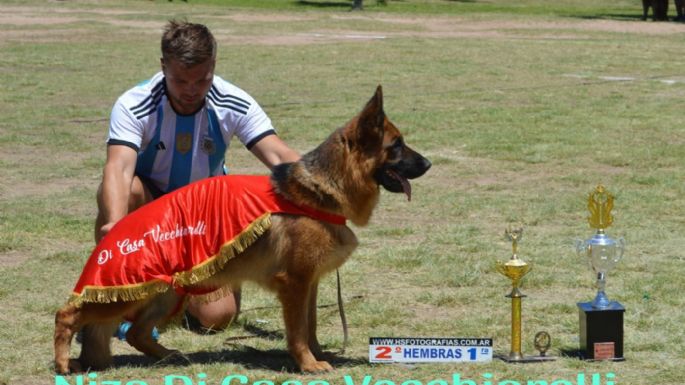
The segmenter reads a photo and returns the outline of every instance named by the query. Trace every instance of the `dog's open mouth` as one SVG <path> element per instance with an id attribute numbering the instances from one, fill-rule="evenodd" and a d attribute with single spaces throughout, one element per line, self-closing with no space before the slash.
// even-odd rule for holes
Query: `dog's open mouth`
<path id="1" fill-rule="evenodd" d="M 400 183 L 403 191 L 407 196 L 408 197 L 408 201 L 411 201 L 411 186 L 407 178 L 405 178 L 397 173 L 390 169 L 385 170 L 389 176 L 394 179 Z"/>

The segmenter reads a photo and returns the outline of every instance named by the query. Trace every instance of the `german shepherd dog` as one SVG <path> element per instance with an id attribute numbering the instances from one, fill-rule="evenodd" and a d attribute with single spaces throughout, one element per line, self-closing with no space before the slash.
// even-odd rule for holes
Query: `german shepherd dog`
<path id="1" fill-rule="evenodd" d="M 296 162 L 275 166 L 270 178 L 271 184 L 278 195 L 293 203 L 346 218 L 356 225 L 363 226 L 368 223 L 379 198 L 381 186 L 391 192 L 411 195 L 410 179 L 421 177 L 432 165 L 427 159 L 407 146 L 400 132 L 384 113 L 382 90 L 379 85 L 374 95 L 359 114 L 329 136 L 323 143 Z M 317 287 L 321 277 L 341 266 L 356 248 L 358 241 L 350 228 L 343 224 L 334 224 L 302 215 L 276 215 L 271 216 L 271 226 L 243 251 L 227 261 L 207 278 L 191 285 L 190 289 L 225 287 L 239 288 L 243 281 L 253 281 L 276 294 L 281 303 L 289 351 L 302 372 L 332 371 L 332 366 L 322 359 L 322 351 L 316 336 L 316 315 Z M 183 302 L 183 296 L 170 285 L 143 298 L 125 299 L 103 302 L 68 303 L 56 312 L 54 341 L 56 373 L 65 374 L 89 369 L 98 371 L 111 365 L 110 339 L 115 329 L 124 316 L 133 314 L 132 325 L 126 335 L 126 341 L 136 349 L 159 360 L 177 353 L 162 346 L 150 336 L 153 327 L 168 319 Z M 83 328 L 82 350 L 78 360 L 68 359 L 72 337 Z M 169 256 L 159 256 L 164 262 Z"/>

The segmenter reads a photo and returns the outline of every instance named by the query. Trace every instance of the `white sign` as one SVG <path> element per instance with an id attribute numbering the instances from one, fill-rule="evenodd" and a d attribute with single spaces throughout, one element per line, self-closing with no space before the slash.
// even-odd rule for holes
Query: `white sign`
<path id="1" fill-rule="evenodd" d="M 369 362 L 374 363 L 405 363 L 446 362 L 492 362 L 493 350 L 492 338 L 408 338 L 386 337 L 371 337 L 369 341 Z"/>

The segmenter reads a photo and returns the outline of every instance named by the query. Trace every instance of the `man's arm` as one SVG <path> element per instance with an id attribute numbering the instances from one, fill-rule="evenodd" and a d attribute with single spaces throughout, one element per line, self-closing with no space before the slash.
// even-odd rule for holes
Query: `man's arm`
<path id="1" fill-rule="evenodd" d="M 282 163 L 293 162 L 299 160 L 301 156 L 295 151 L 290 148 L 276 135 L 268 135 L 260 140 L 251 147 L 250 151 L 270 169 L 277 165 Z"/>
<path id="2" fill-rule="evenodd" d="M 137 157 L 137 153 L 133 148 L 123 145 L 108 145 L 107 150 L 107 159 L 104 168 L 101 189 L 98 195 L 98 200 L 100 228 L 96 230 L 96 238 L 100 238 L 106 234 L 114 224 L 126 215 L 129 211 L 131 197 L 132 183 L 135 171 Z"/>

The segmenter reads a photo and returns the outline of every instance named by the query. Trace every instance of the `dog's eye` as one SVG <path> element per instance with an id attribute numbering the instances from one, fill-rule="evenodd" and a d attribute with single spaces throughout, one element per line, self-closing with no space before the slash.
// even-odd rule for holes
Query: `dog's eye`
<path id="1" fill-rule="evenodd" d="M 402 157 L 403 150 L 404 148 L 404 144 L 401 138 L 397 138 L 387 149 L 389 158 L 394 160 L 398 159 Z"/>
<path id="2" fill-rule="evenodd" d="M 398 138 L 393 144 L 391 147 L 392 151 L 395 152 L 400 152 L 403 150 L 404 146 L 404 144 L 402 138 Z"/>

